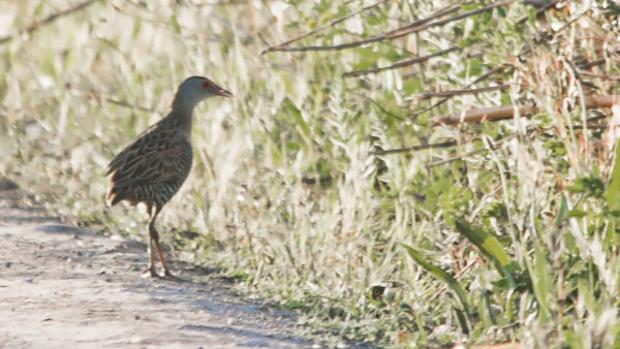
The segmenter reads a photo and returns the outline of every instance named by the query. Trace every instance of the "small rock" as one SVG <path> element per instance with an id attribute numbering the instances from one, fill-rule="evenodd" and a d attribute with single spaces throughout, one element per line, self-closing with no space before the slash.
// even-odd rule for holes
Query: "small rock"
<path id="1" fill-rule="evenodd" d="M 2 191 L 15 190 L 19 188 L 19 186 L 14 182 L 5 177 L 0 177 L 0 190 Z"/>
<path id="2" fill-rule="evenodd" d="M 47 233 L 60 233 L 71 234 L 74 236 L 78 233 L 80 232 L 79 228 L 69 225 L 52 223 L 54 224 L 45 224 L 38 227 L 37 230 L 40 231 Z"/>
<path id="3" fill-rule="evenodd" d="M 121 235 L 115 234 L 114 234 L 110 236 L 110 239 L 113 241 L 123 241 L 124 239 Z"/>
<path id="4" fill-rule="evenodd" d="M 12 266 L 12 262 L 8 261 L 5 262 L 5 267 L 8 268 L 10 268 Z"/>
<path id="5" fill-rule="evenodd" d="M 138 336 L 134 336 L 134 337 L 129 338 L 129 343 L 133 344 L 137 344 L 143 341 L 143 339 L 142 338 Z"/>
<path id="6" fill-rule="evenodd" d="M 266 339 L 262 338 L 253 338 L 241 343 L 238 344 L 240 344 L 244 347 L 268 347 L 269 343 Z"/>

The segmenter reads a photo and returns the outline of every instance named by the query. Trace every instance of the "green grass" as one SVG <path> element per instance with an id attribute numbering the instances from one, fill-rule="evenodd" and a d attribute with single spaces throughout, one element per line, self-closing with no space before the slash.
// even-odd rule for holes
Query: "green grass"
<path id="1" fill-rule="evenodd" d="M 518 3 L 391 41 L 348 50 L 259 55 L 263 49 L 361 8 L 362 2 L 255 1 L 251 12 L 246 1 L 197 6 L 187 2 L 164 5 L 157 1 L 103 1 L 0 45 L 0 172 L 41 196 L 52 211 L 108 232 L 141 238 L 147 229 L 145 208 L 107 207 L 105 168 L 111 157 L 136 135 L 166 112 L 176 87 L 187 75 L 204 74 L 234 93 L 234 99 L 207 101 L 196 110 L 193 134 L 195 161 L 189 180 L 164 211 L 159 222 L 164 240 L 174 245 L 188 261 L 216 264 L 246 286 L 246 290 L 304 315 L 301 321 L 349 338 L 372 341 L 390 347 L 447 347 L 461 340 L 471 344 L 519 341 L 524 347 L 616 348 L 620 345 L 619 294 L 620 279 L 618 193 L 620 174 L 613 147 L 602 145 L 609 133 L 603 128 L 581 128 L 583 120 L 600 114 L 580 108 L 580 95 L 619 93 L 614 80 L 592 76 L 587 83 L 576 79 L 570 59 L 596 60 L 604 56 L 601 46 L 617 51 L 618 30 L 607 26 L 614 14 L 597 3 L 570 2 L 568 15 L 560 11 L 547 13 L 549 26 L 558 30 L 551 41 L 535 40 L 546 27 L 535 15 L 532 7 Z M 358 40 L 428 16 L 447 1 L 392 2 L 294 45 L 324 45 Z M 512 104 L 536 103 L 538 111 L 533 117 L 458 127 L 431 127 L 433 117 L 469 108 Z M 411 120 L 408 115 L 433 103 L 404 99 L 423 92 L 460 89 L 489 70 L 506 62 L 508 69 L 493 78 L 513 86 L 509 90 L 455 97 L 439 108 Z M 0 18 L 0 37 L 68 6 L 59 1 L 3 2 Z M 463 49 L 418 65 L 357 78 L 340 78 L 345 71 L 385 66 L 418 55 L 430 54 L 457 45 Z M 377 156 L 375 151 L 439 142 L 455 138 L 458 146 Z M 606 51 L 607 63 L 591 68 L 590 74 L 618 76 L 617 56 Z M 380 296 L 373 293 L 376 283 L 403 284 Z M 588 124 L 606 126 L 612 113 L 602 108 L 603 119 Z M 462 11 L 477 9 L 488 2 L 466 3 Z M 534 48 L 523 55 L 526 43 Z M 474 87 L 489 86 L 490 79 Z"/>

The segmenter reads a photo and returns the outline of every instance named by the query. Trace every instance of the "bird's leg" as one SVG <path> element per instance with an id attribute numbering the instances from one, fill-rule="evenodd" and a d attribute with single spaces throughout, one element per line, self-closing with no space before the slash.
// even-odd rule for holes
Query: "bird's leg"
<path id="1" fill-rule="evenodd" d="M 155 228 L 155 221 L 162 207 L 157 207 L 155 213 L 151 219 L 149 226 L 149 233 L 153 244 L 158 254 L 165 276 L 173 278 L 174 277 L 170 271 L 165 261 L 165 258 L 160 246 L 159 239 L 159 235 Z"/>
<path id="2" fill-rule="evenodd" d="M 149 229 L 149 243 L 147 248 L 149 256 L 149 261 L 148 266 L 146 270 L 144 270 L 143 275 L 145 277 L 157 277 L 159 276 L 156 271 L 155 267 L 155 263 L 156 257 L 155 252 L 153 248 L 153 239 L 150 232 L 150 226 Z"/>
<path id="3" fill-rule="evenodd" d="M 154 245 L 159 257 L 161 265 L 164 270 L 164 274 L 171 277 L 173 276 L 170 271 L 165 261 L 164 255 L 161 249 L 159 241 L 159 235 L 155 229 L 153 224 L 152 226 L 151 224 L 152 229 L 150 231 L 155 233 L 152 235 Z"/>
<path id="4" fill-rule="evenodd" d="M 143 273 L 143 277 L 157 277 L 159 276 L 156 271 L 155 265 L 156 257 L 154 247 L 154 240 L 153 236 L 157 234 L 156 230 L 153 234 L 154 229 L 153 225 L 154 219 L 158 212 L 153 213 L 152 207 L 150 205 L 146 208 L 150 216 L 151 216 L 149 224 L 149 242 L 147 247 L 147 251 L 149 256 L 149 261 L 147 269 Z"/>

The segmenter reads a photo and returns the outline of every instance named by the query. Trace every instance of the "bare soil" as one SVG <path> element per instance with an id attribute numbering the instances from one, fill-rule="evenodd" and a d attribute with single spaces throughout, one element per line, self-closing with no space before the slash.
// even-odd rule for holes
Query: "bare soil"
<path id="1" fill-rule="evenodd" d="M 20 191 L 14 183 L 0 178 L 0 348 L 20 349 L 27 348 L 247 348 L 323 348 L 322 344 L 303 339 L 292 315 L 273 308 L 244 300 L 233 291 L 234 284 L 224 278 L 210 275 L 202 270 L 176 262 L 174 268 L 185 281 L 180 282 L 163 279 L 142 278 L 139 270 L 146 264 L 147 255 L 144 243 L 116 237 L 112 238 L 81 228 L 61 223 L 57 218 L 46 216 L 45 211 L 29 196 Z"/>

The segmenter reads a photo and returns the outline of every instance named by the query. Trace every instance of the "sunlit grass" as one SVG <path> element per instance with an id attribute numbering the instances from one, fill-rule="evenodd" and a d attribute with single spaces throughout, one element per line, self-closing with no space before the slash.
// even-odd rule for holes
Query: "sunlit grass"
<path id="1" fill-rule="evenodd" d="M 403 346 L 446 345 L 466 339 L 471 343 L 516 340 L 528 347 L 612 347 L 620 334 L 619 297 L 618 223 L 607 210 L 601 187 L 611 171 L 611 149 L 596 152 L 592 144 L 605 137 L 595 129 L 583 132 L 574 127 L 591 114 L 556 104 L 561 98 L 576 100 L 585 89 L 571 77 L 569 65 L 544 45 L 523 62 L 514 58 L 517 49 L 528 43 L 531 27 L 514 25 L 510 19 L 533 13 L 531 9 L 516 5 L 506 14 L 438 27 L 397 41 L 412 52 L 428 54 L 468 40 L 479 44 L 467 59 L 458 51 L 419 67 L 387 72 L 358 79 L 341 79 L 342 72 L 391 63 L 411 54 L 386 43 L 349 51 L 259 55 L 263 48 L 358 8 L 357 2 L 342 5 L 305 1 L 294 6 L 284 2 L 224 3 L 218 5 L 164 4 L 159 2 L 103 1 L 0 46 L 0 173 L 15 179 L 20 185 L 43 196 L 50 209 L 76 222 L 139 238 L 145 233 L 146 210 L 105 206 L 105 167 L 114 154 L 135 136 L 166 113 L 177 85 L 187 76 L 203 74 L 234 93 L 234 99 L 207 101 L 195 111 L 193 132 L 194 168 L 186 184 L 169 204 L 159 222 L 165 241 L 182 241 L 182 257 L 201 263 L 215 263 L 245 282 L 248 291 L 308 315 L 303 321 L 353 338 Z M 540 109 L 535 118 L 459 128 L 430 128 L 428 113 L 412 122 L 405 98 L 426 91 L 460 88 L 490 68 L 509 60 L 514 71 L 503 78 L 514 84 L 510 91 L 455 98 L 438 111 L 453 112 L 463 108 L 535 101 Z M 362 21 L 336 28 L 318 41 L 331 43 L 352 40 L 358 32 L 377 33 L 433 12 L 433 1 L 393 3 L 366 15 Z M 63 1 L 3 1 L 0 36 L 10 33 L 68 5 Z M 377 156 L 372 152 L 439 140 L 454 137 L 459 143 L 457 148 Z M 563 53 L 592 53 L 597 42 L 567 31 L 561 38 Z M 454 223 L 460 219 L 472 222 L 493 245 L 486 251 Z M 592 31 L 605 41 L 614 35 L 598 28 L 599 16 L 586 17 Z M 618 93 L 610 80 L 597 81 L 600 93 Z M 412 260 L 403 245 L 413 246 L 422 263 Z M 399 285 L 373 295 L 376 283 Z M 192 230 L 200 235 L 187 241 L 179 231 Z M 437 277 L 439 269 L 453 274 L 455 279 Z M 505 261 L 518 265 L 504 274 Z M 432 163 L 457 156 L 461 158 L 436 165 Z M 464 288 L 457 299 L 449 291 Z"/>

